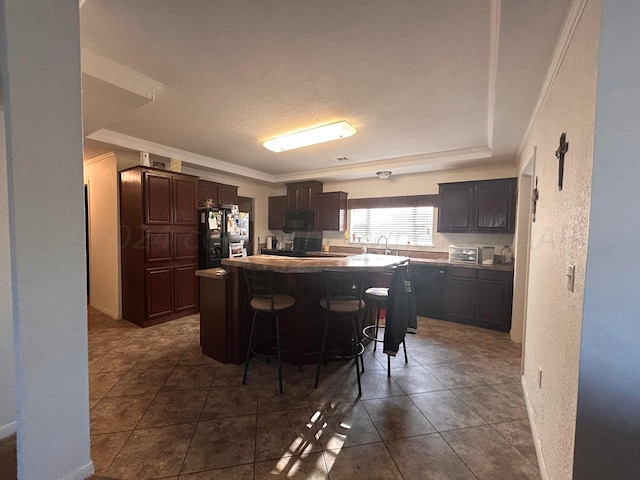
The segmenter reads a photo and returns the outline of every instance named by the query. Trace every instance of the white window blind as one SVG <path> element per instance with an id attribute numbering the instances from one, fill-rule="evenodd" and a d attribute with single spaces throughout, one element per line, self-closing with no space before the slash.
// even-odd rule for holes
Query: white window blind
<path id="1" fill-rule="evenodd" d="M 350 218 L 351 242 L 362 243 L 376 243 L 380 236 L 386 236 L 390 245 L 410 245 L 431 246 L 433 242 L 433 206 L 423 206 L 419 207 L 373 208 L 350 209 Z"/>

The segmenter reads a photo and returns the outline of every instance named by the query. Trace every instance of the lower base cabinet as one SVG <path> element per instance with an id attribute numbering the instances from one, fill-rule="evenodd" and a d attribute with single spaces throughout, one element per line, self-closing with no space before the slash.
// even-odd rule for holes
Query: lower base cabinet
<path id="1" fill-rule="evenodd" d="M 511 319 L 513 284 L 513 272 L 466 268 L 448 267 L 446 276 L 445 309 L 444 319 L 466 324 L 504 331 L 509 331 L 511 327 Z"/>
<path id="2" fill-rule="evenodd" d="M 143 318 L 126 318 L 143 327 L 156 324 L 167 320 L 198 312 L 197 279 L 195 273 L 198 265 L 192 264 L 185 265 L 145 268 L 145 284 L 146 310 Z"/>

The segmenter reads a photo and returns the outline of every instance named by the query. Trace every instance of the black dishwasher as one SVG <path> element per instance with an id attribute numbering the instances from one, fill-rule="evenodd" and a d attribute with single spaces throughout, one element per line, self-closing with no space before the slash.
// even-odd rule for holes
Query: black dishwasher
<path id="1" fill-rule="evenodd" d="M 414 286 L 416 302 L 416 311 L 418 315 L 438 319 L 444 319 L 445 276 L 445 267 L 427 266 L 413 264 L 411 268 Z"/>

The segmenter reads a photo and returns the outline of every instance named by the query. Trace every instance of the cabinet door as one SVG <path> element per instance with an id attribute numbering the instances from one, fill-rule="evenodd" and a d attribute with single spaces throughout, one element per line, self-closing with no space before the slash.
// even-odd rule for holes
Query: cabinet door
<path id="1" fill-rule="evenodd" d="M 283 230 L 284 226 L 284 212 L 286 208 L 287 202 L 287 196 L 277 196 L 273 197 L 269 197 L 268 202 L 268 230 Z"/>
<path id="2" fill-rule="evenodd" d="M 474 223 L 473 230 L 480 232 L 493 233 L 513 233 L 515 225 L 515 203 L 516 179 L 505 179 L 492 181 L 478 182 L 475 188 L 475 200 Z"/>
<path id="3" fill-rule="evenodd" d="M 175 312 L 192 308 L 197 305 L 197 278 L 195 274 L 197 267 L 195 264 L 174 267 L 174 272 Z"/>
<path id="4" fill-rule="evenodd" d="M 144 172 L 144 219 L 146 224 L 171 224 L 172 219 L 171 214 L 172 180 L 170 176 L 148 172 Z"/>
<path id="5" fill-rule="evenodd" d="M 506 272 L 486 270 L 480 270 L 478 273 L 477 290 L 476 317 L 477 325 L 489 328 L 505 331 L 509 331 L 511 326 L 512 301 L 513 287 L 513 276 L 512 272 Z"/>
<path id="6" fill-rule="evenodd" d="M 145 230 L 144 235 L 145 263 L 163 262 L 172 261 L 172 231 L 153 231 Z"/>
<path id="7" fill-rule="evenodd" d="M 145 270 L 146 308 L 146 317 L 150 319 L 173 313 L 173 267 L 160 267 L 158 268 L 150 268 Z"/>
<path id="8" fill-rule="evenodd" d="M 448 184 L 440 186 L 439 193 L 438 224 L 438 232 L 467 232 L 471 231 L 472 225 L 472 209 L 473 187 L 468 184 Z"/>
<path id="9" fill-rule="evenodd" d="M 463 276 L 458 276 L 450 273 L 451 268 L 448 270 L 446 280 L 445 307 L 445 318 L 450 320 L 468 324 L 473 323 L 475 315 L 476 287 L 475 271 L 470 269 L 468 272 L 463 272 Z"/>
<path id="10" fill-rule="evenodd" d="M 300 188 L 296 187 L 288 187 L 287 194 L 287 209 L 292 210 L 300 210 Z"/>
<path id="11" fill-rule="evenodd" d="M 196 210 L 197 206 L 197 202 L 196 197 L 197 179 L 183 178 L 173 178 L 173 192 L 174 196 L 173 207 L 174 212 L 173 221 L 174 225 L 196 225 L 197 214 Z"/>
<path id="12" fill-rule="evenodd" d="M 218 184 L 218 205 L 233 205 L 238 203 L 237 187 L 228 185 Z"/>
<path id="13" fill-rule="evenodd" d="M 344 231 L 346 227 L 347 194 L 343 192 L 330 192 L 315 195 L 315 226 L 316 230 L 331 231 Z"/>
<path id="14" fill-rule="evenodd" d="M 197 231 L 188 231 L 184 232 L 178 231 L 174 231 L 173 235 L 174 241 L 174 247 L 173 252 L 174 256 L 174 260 L 178 261 L 189 260 L 194 260 L 197 258 L 198 240 Z"/>
<path id="15" fill-rule="evenodd" d="M 213 204 L 217 204 L 218 192 L 217 185 L 216 183 L 200 180 L 198 182 L 198 207 L 206 207 L 206 201 L 210 199 L 212 200 Z"/>
<path id="16" fill-rule="evenodd" d="M 415 294 L 417 315 L 440 319 L 444 319 L 445 289 L 445 270 L 441 267 L 418 267 L 414 266 L 411 270 Z"/>

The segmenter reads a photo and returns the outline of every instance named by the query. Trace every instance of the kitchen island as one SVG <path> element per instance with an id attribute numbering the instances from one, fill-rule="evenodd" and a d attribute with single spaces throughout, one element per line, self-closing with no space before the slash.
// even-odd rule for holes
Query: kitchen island
<path id="1" fill-rule="evenodd" d="M 367 278 L 368 285 L 377 285 L 377 274 L 389 270 L 395 265 L 408 261 L 408 257 L 365 254 L 347 257 L 288 257 L 265 255 L 224 259 L 222 263 L 228 270 L 216 269 L 200 270 L 196 272 L 200 279 L 200 342 L 204 354 L 224 363 L 241 364 L 245 359 L 252 314 L 249 304 L 249 296 L 241 268 L 272 271 L 276 273 L 277 291 L 295 296 L 296 302 L 294 306 L 280 313 L 280 327 L 282 335 L 290 337 L 295 343 L 282 360 L 292 365 L 316 363 L 320 344 L 325 312 L 319 305 L 325 291 L 323 268 L 345 268 L 364 269 L 371 273 Z M 349 327 L 348 322 L 344 322 L 345 328 Z"/>

